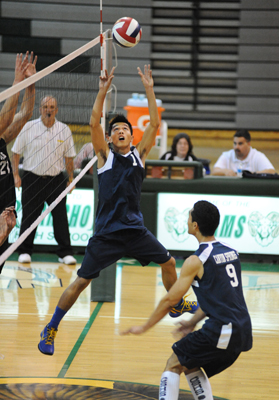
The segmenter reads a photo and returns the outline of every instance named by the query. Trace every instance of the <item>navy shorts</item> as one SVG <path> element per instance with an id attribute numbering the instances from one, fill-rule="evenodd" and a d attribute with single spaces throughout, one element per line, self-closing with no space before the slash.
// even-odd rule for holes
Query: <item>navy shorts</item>
<path id="1" fill-rule="evenodd" d="M 190 370 L 197 367 L 203 368 L 209 378 L 223 371 L 233 364 L 240 355 L 239 351 L 226 350 L 220 349 L 212 345 L 205 334 L 201 330 L 197 330 L 188 334 L 188 335 L 172 345 L 172 349 L 177 356 L 180 364 Z"/>
<path id="2" fill-rule="evenodd" d="M 87 279 L 92 279 L 98 277 L 101 270 L 111 265 L 123 257 L 129 257 L 134 258 L 140 262 L 143 266 L 153 262 L 159 264 L 163 264 L 170 260 L 171 256 L 169 252 L 166 249 L 146 227 L 142 229 L 127 229 L 110 233 L 105 235 L 95 235 L 89 240 L 81 267 L 77 272 L 78 276 Z"/>

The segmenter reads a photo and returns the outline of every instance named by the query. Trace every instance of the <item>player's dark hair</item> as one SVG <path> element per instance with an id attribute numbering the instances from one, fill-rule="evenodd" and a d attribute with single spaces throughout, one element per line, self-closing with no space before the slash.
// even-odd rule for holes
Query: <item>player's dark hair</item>
<path id="1" fill-rule="evenodd" d="M 188 156 L 193 156 L 192 152 L 193 148 L 193 146 L 190 138 L 188 134 L 184 133 L 179 133 L 174 137 L 173 142 L 171 147 L 171 151 L 172 157 L 176 156 L 177 155 L 177 151 L 176 147 L 179 140 L 183 138 L 187 140 L 189 148 L 186 156 L 185 159 L 188 159 Z"/>
<path id="2" fill-rule="evenodd" d="M 133 134 L 133 129 L 131 124 L 123 114 L 117 114 L 116 116 L 109 121 L 108 134 L 108 136 L 112 136 L 111 135 L 112 128 L 115 123 L 125 123 L 129 126 L 131 133 L 132 136 Z"/>
<path id="3" fill-rule="evenodd" d="M 251 141 L 251 136 L 248 130 L 246 129 L 240 129 L 242 130 L 238 130 L 234 135 L 234 137 L 244 137 L 248 143 L 249 142 Z"/>
<path id="4" fill-rule="evenodd" d="M 213 236 L 219 224 L 220 220 L 220 216 L 218 208 L 210 202 L 202 200 L 195 203 L 192 212 L 191 210 L 192 221 L 197 223 L 200 231 L 203 236 Z"/>

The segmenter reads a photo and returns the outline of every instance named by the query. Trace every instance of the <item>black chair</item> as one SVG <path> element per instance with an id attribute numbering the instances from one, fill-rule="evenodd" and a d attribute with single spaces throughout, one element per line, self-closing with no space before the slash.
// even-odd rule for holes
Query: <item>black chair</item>
<path id="1" fill-rule="evenodd" d="M 210 169 L 209 165 L 211 161 L 211 160 L 203 158 L 197 158 L 197 161 L 201 162 L 206 171 L 206 175 L 209 175 L 210 173 Z"/>

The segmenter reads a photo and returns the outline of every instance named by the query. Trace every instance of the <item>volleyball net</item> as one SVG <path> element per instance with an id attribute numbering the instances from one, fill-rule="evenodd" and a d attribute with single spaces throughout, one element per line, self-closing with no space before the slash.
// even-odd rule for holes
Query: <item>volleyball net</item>
<path id="1" fill-rule="evenodd" d="M 77 184 L 80 180 L 90 169 L 97 160 L 97 156 L 93 157 L 93 152 L 87 156 L 87 164 L 81 163 L 76 167 L 76 159 L 81 159 L 81 153 L 86 145 L 91 142 L 89 123 L 93 105 L 99 88 L 99 77 L 102 72 L 101 69 L 110 69 L 112 65 L 111 31 L 107 30 L 102 36 L 104 40 L 100 40 L 99 36 L 63 58 L 41 70 L 32 76 L 0 93 L 0 110 L 6 99 L 21 91 L 18 106 L 19 110 L 26 88 L 35 83 L 35 103 L 32 117 L 30 121 L 36 121 L 40 116 L 40 110 L 41 100 L 48 96 L 54 97 L 57 101 L 58 111 L 56 119 L 69 127 L 72 134 L 74 150 L 77 156 L 74 160 L 75 172 L 75 179 L 61 193 L 50 205 L 45 205 L 42 213 L 19 238 L 19 233 L 21 222 L 22 210 L 20 201 L 16 201 L 16 210 L 18 215 L 17 224 L 9 236 L 10 247 L 0 256 L 0 265 L 11 255 L 26 238 L 43 220 L 54 208 Z M 67 169 L 65 162 L 65 155 L 58 155 L 56 150 L 52 154 L 46 143 L 46 148 L 40 149 L 40 157 L 29 156 L 36 160 L 35 167 L 39 167 L 44 175 L 53 175 L 47 171 L 51 166 L 50 157 L 53 161 L 60 157 L 65 165 L 63 188 L 68 180 Z M 101 124 L 105 131 L 105 113 L 110 110 L 110 94 L 105 102 Z M 22 177 L 22 163 L 27 163 L 29 159 L 24 159 L 24 153 L 29 154 L 23 147 L 20 152 L 19 172 Z M 36 192 L 36 181 L 32 183 L 33 187 L 28 187 L 30 194 Z M 1 204 L 3 204 L 6 193 L 2 191 L 0 195 Z M 61 132 L 56 132 L 53 139 L 59 141 Z M 12 156 L 12 143 L 8 148 L 10 159 Z M 38 57 L 37 67 L 41 64 Z M 27 141 L 24 146 L 29 146 Z M 100 41 L 102 44 L 100 53 Z"/>

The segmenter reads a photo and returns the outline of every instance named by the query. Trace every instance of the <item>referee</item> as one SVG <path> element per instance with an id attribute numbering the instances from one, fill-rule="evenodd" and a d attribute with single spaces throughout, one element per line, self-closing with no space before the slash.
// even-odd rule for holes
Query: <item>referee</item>
<path id="1" fill-rule="evenodd" d="M 13 158 L 13 169 L 16 188 L 22 186 L 22 219 L 20 235 L 39 217 L 43 209 L 45 201 L 49 206 L 54 201 L 73 180 L 73 159 L 76 155 L 71 131 L 67 125 L 58 121 L 56 115 L 58 111 L 57 100 L 51 95 L 47 95 L 41 100 L 40 109 L 41 116 L 37 119 L 29 122 L 23 127 L 12 148 Z M 66 197 L 64 197 L 52 211 L 53 220 L 54 236 L 58 244 L 57 254 L 59 262 L 66 264 L 75 264 L 76 260 L 73 256 L 73 251 L 71 246 L 66 207 Z M 22 263 L 30 263 L 33 250 L 33 243 L 36 231 L 36 228 L 28 236 L 25 240 L 18 248 L 19 257 L 18 261 Z M 19 175 L 19 162 L 21 154 L 23 157 L 23 172 L 22 181 Z M 66 168 L 68 175 L 68 179 L 64 177 L 63 170 Z"/>

